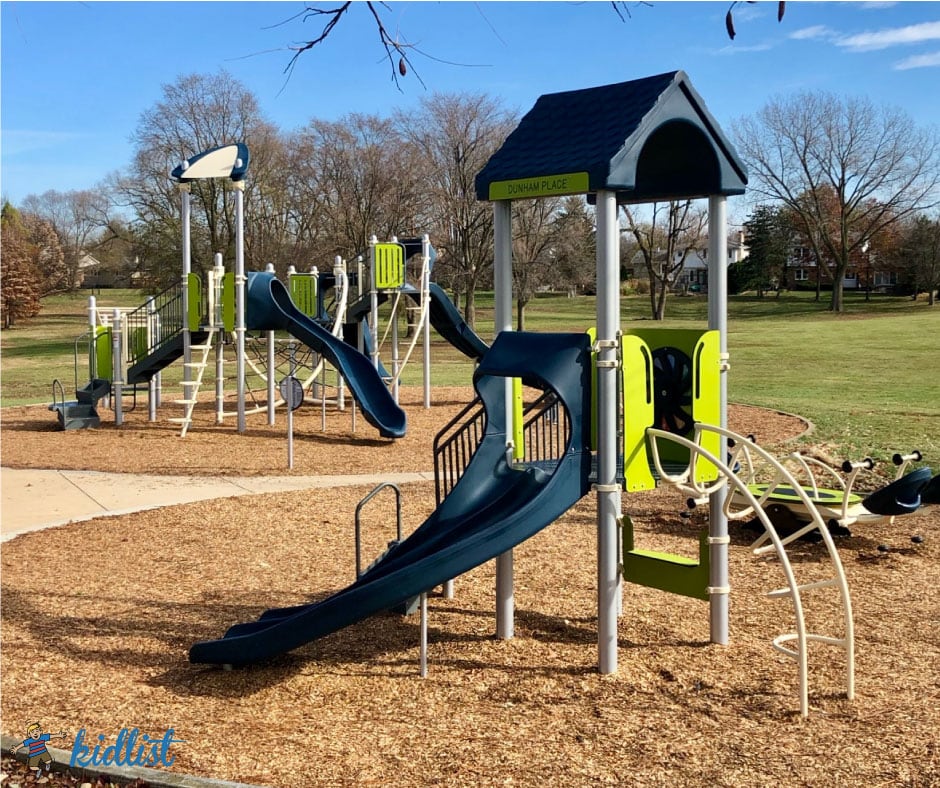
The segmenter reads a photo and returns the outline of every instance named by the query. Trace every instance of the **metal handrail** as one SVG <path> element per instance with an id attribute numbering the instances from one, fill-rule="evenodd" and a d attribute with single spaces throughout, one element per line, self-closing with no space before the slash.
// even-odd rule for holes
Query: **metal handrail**
<path id="1" fill-rule="evenodd" d="M 465 471 L 482 440 L 486 423 L 486 414 L 481 401 L 478 396 L 466 406 L 442 428 L 434 438 L 433 447 L 436 502 L 438 506 L 455 486 Z"/>
<path id="2" fill-rule="evenodd" d="M 182 284 L 177 282 L 151 298 L 148 302 L 128 313 L 125 317 L 125 324 L 129 337 L 135 328 L 146 328 L 146 347 L 135 342 L 127 342 L 132 364 L 152 354 L 158 348 L 178 335 L 184 329 L 185 321 Z"/>
<path id="3" fill-rule="evenodd" d="M 359 502 L 355 511 L 355 543 L 356 565 L 356 579 L 358 580 L 363 574 L 361 567 L 361 512 L 365 505 L 384 489 L 389 488 L 393 489 L 396 499 L 397 543 L 401 542 L 403 537 L 402 522 L 401 489 L 393 482 L 383 482 L 376 487 Z M 396 543 L 389 543 L 389 547 Z M 384 557 L 384 554 L 377 561 Z"/>
<path id="4" fill-rule="evenodd" d="M 523 463 L 537 463 L 556 462 L 563 458 L 571 438 L 571 425 L 568 410 L 562 407 L 556 395 L 549 391 L 542 394 L 536 401 L 526 408 L 524 415 L 532 414 L 523 426 Z"/>

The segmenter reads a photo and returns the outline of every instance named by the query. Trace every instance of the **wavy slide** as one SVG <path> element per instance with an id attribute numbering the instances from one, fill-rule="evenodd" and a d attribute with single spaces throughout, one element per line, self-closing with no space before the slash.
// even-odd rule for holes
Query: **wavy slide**
<path id="1" fill-rule="evenodd" d="M 436 332 L 459 351 L 473 360 L 479 360 L 486 352 L 489 346 L 464 320 L 458 309 L 439 285 L 432 282 L 429 288 L 429 319 Z M 363 321 L 367 319 L 371 306 L 370 295 L 366 294 L 348 308 L 347 315 L 348 320 Z M 401 291 L 419 305 L 421 301 L 421 292 L 412 285 L 405 285 Z M 377 295 L 381 304 L 390 298 L 390 293 L 382 292 Z"/>
<path id="2" fill-rule="evenodd" d="M 461 479 L 431 517 L 349 587 L 317 603 L 267 611 L 257 621 L 233 626 L 221 639 L 194 644 L 189 652 L 191 662 L 242 665 L 257 662 L 290 650 L 387 609 L 462 574 L 521 543 L 551 523 L 588 492 L 591 463 L 588 429 L 590 409 L 590 349 L 588 335 L 509 332 L 500 334 L 474 374 L 474 384 L 486 408 L 487 424 L 483 439 Z M 505 377 L 521 377 L 527 385 L 553 391 L 571 416 L 571 435 L 567 450 L 551 474 L 535 467 L 515 468 L 506 463 Z"/>
<path id="3" fill-rule="evenodd" d="M 269 272 L 248 273 L 246 292 L 247 329 L 252 330 L 284 330 L 326 358 L 340 373 L 347 382 L 367 421 L 379 430 L 382 437 L 397 438 L 404 436 L 406 431 L 406 415 L 398 405 L 367 357 L 320 326 L 295 306 L 286 287 Z"/>

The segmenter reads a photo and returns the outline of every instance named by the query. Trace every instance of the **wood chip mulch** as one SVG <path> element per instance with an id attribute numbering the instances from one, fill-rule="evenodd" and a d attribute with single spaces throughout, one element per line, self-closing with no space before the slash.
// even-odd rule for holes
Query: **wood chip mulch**
<path id="1" fill-rule="evenodd" d="M 173 772 L 268 786 L 414 786 L 443 785 L 940 786 L 940 514 L 927 510 L 889 525 L 858 526 L 838 543 L 852 591 L 857 635 L 857 698 L 844 699 L 844 657 L 829 647 L 810 649 L 810 718 L 799 718 L 795 662 L 772 650 L 770 640 L 794 626 L 789 604 L 763 595 L 785 584 L 778 562 L 753 557 L 750 534 L 734 529 L 731 550 L 731 643 L 710 645 L 707 604 L 632 585 L 625 586 L 617 674 L 597 674 L 595 502 L 590 495 L 552 525 L 515 550 L 515 638 L 494 640 L 494 569 L 489 563 L 457 579 L 455 598 L 430 598 L 429 676 L 418 677 L 418 616 L 379 615 L 263 664 L 229 672 L 187 662 L 187 648 L 273 607 L 308 602 L 346 586 L 354 577 L 353 511 L 369 486 L 220 499 L 83 522 L 20 536 L 2 546 L 2 729 L 17 737 L 37 718 L 45 728 L 113 737 L 125 726 L 156 736 L 175 729 Z M 175 426 L 133 412 L 123 428 L 57 433 L 53 415 L 40 408 L 7 408 L 2 414 L 4 466 L 170 473 L 272 474 L 285 472 L 283 415 L 272 429 L 257 415 L 241 437 L 231 424 L 214 427 L 208 406 L 190 435 L 181 440 Z M 297 411 L 294 474 L 430 470 L 432 435 L 469 400 L 469 389 L 435 390 L 435 407 L 423 411 L 417 391 L 404 391 L 410 434 L 400 442 L 384 441 L 361 419 L 351 434 L 349 414 L 330 413 L 324 434 L 318 412 Z M 683 502 L 674 492 L 658 491 L 623 496 L 642 546 L 692 555 L 705 512 L 682 518 Z M 805 425 L 797 418 L 736 405 L 731 426 L 782 452 Z M 394 532 L 392 497 L 378 496 L 364 518 L 364 555 L 377 555 Z M 433 484 L 417 482 L 404 487 L 405 531 L 415 529 L 433 509 Z M 838 612 L 827 590 L 808 597 L 807 616 L 814 630 L 838 635 Z M 792 560 L 802 579 L 827 572 L 820 544 L 797 543 Z"/>

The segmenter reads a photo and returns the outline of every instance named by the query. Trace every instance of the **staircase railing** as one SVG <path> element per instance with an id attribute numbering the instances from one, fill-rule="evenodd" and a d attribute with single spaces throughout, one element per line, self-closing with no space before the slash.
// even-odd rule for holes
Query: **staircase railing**
<path id="1" fill-rule="evenodd" d="M 433 448 L 434 455 L 436 499 L 438 506 L 463 476 L 484 435 L 486 424 L 486 414 L 480 399 L 476 398 L 456 415 L 435 437 Z M 551 471 L 564 456 L 571 436 L 570 415 L 552 392 L 545 392 L 534 402 L 527 406 L 523 414 L 523 446 L 513 450 L 516 462 L 527 465 L 537 465 Z"/>
<path id="2" fill-rule="evenodd" d="M 570 415 L 553 392 L 544 392 L 537 400 L 525 409 L 523 428 L 523 445 L 516 455 L 523 464 L 544 467 L 553 467 L 564 457 L 571 435 Z"/>
<path id="3" fill-rule="evenodd" d="M 486 414 L 481 400 L 478 396 L 444 426 L 435 437 L 433 447 L 435 466 L 435 479 L 436 501 L 438 506 L 455 486 L 465 471 L 482 440 L 486 424 Z"/>
<path id="4" fill-rule="evenodd" d="M 131 363 L 135 363 L 148 356 L 182 331 L 186 317 L 184 309 L 183 288 L 181 283 L 175 283 L 156 295 L 146 303 L 126 314 L 125 320 Z"/>

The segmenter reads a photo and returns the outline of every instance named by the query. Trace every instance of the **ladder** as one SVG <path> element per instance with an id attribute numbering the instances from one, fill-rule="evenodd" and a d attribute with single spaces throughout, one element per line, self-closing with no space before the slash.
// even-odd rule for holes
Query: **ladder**
<path id="1" fill-rule="evenodd" d="M 190 350 L 198 354 L 199 359 L 184 363 L 184 367 L 190 372 L 191 380 L 182 380 L 183 392 L 183 398 L 173 402 L 184 406 L 184 415 L 180 417 L 173 417 L 168 420 L 182 425 L 180 436 L 184 438 L 192 421 L 192 415 L 198 399 L 198 394 L 209 359 L 211 353 L 215 346 L 214 339 L 218 328 L 210 328 L 207 335 L 201 344 L 191 344 Z"/>
<path id="2" fill-rule="evenodd" d="M 795 631 L 781 634 L 773 638 L 772 645 L 775 650 L 797 661 L 801 717 L 808 717 L 808 647 L 811 642 L 835 647 L 845 652 L 845 672 L 846 698 L 854 699 L 854 627 L 851 600 L 843 566 L 829 530 L 810 496 L 778 459 L 749 439 L 718 426 L 695 423 L 692 440 L 660 429 L 647 428 L 651 453 L 660 479 L 691 495 L 693 501 L 702 501 L 725 484 L 734 489 L 736 495 L 726 495 L 723 508 L 728 520 L 758 519 L 766 530 L 750 547 L 755 556 L 776 555 L 787 584 L 766 594 L 770 599 L 787 599 L 791 601 L 796 622 Z M 830 576 L 806 582 L 798 582 L 786 548 L 789 544 L 813 531 L 818 531 L 825 546 L 830 564 Z M 805 620 L 805 592 L 832 588 L 838 594 L 842 620 L 842 634 L 828 635 L 809 632 Z M 807 525 L 782 538 L 762 506 L 775 489 L 785 486 L 795 492 L 812 518 Z M 672 476 L 663 469 L 657 444 L 662 440 L 678 443 L 690 450 L 690 465 L 682 474 Z M 725 462 L 701 446 L 701 436 L 708 432 L 726 438 L 731 447 Z M 773 478 L 759 498 L 748 486 L 755 460 L 768 469 Z M 709 485 L 696 481 L 695 464 L 701 458 L 719 469 L 719 480 Z M 736 473 L 734 468 L 746 465 L 751 473 Z"/>

